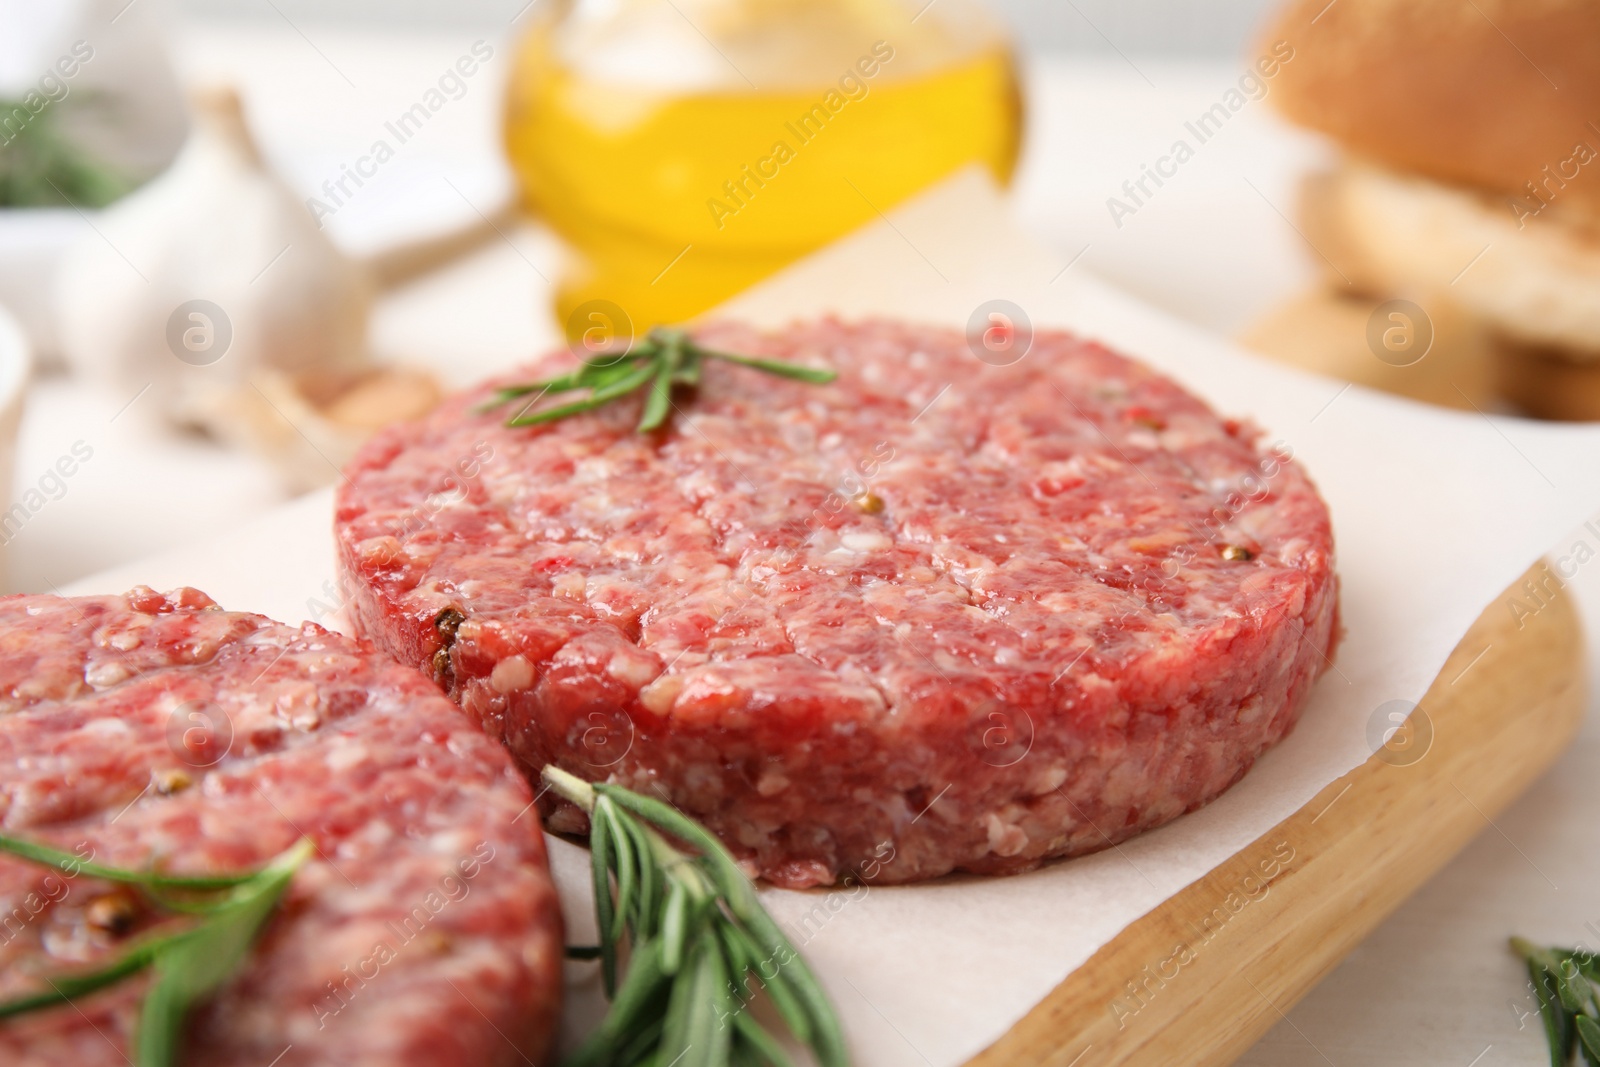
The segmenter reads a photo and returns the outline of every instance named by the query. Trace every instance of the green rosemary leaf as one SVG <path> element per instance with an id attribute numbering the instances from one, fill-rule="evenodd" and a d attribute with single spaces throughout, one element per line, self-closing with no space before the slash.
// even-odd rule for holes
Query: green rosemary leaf
<path id="1" fill-rule="evenodd" d="M 607 997 L 615 997 L 617 955 L 613 916 L 613 901 L 610 886 L 611 848 L 610 823 L 601 815 L 598 803 L 590 814 L 591 829 L 590 842 L 592 876 L 595 887 L 595 909 L 604 987 Z"/>
<path id="2" fill-rule="evenodd" d="M 686 350 L 682 363 L 674 375 L 674 383 L 693 387 L 699 385 L 702 377 L 703 357 L 698 349 L 691 347 Z"/>
<path id="3" fill-rule="evenodd" d="M 614 350 L 595 353 L 586 358 L 577 373 L 582 384 L 588 384 L 609 379 L 614 372 L 624 371 L 649 356 L 649 350 Z"/>
<path id="4" fill-rule="evenodd" d="M 696 345 L 696 349 L 707 358 L 716 359 L 760 370 L 783 377 L 818 384 L 827 384 L 837 379 L 837 371 L 809 367 L 793 363 L 766 359 L 707 349 Z"/>
<path id="5" fill-rule="evenodd" d="M 506 420 L 506 426 L 517 427 L 545 424 L 593 410 L 650 383 L 637 428 L 641 432 L 650 432 L 664 425 L 672 412 L 672 390 L 678 386 L 696 387 L 701 383 L 704 361 L 710 357 L 788 378 L 822 385 L 838 377 L 831 370 L 701 348 L 682 329 L 655 327 L 631 351 L 603 353 L 586 361 L 577 369 L 540 381 L 502 386 L 476 411 L 482 414 L 521 397 L 533 396 L 527 405 Z M 535 412 L 529 409 L 545 396 L 584 388 L 590 389 L 588 397 Z"/>
<path id="6" fill-rule="evenodd" d="M 791 1061 L 777 1041 L 746 1012 L 741 1010 L 734 1014 L 735 1044 L 745 1044 L 754 1054 L 755 1062 L 768 1064 L 772 1067 L 792 1067 Z"/>
<path id="7" fill-rule="evenodd" d="M 191 890 L 176 891 L 142 886 L 144 894 L 160 909 L 171 913 L 204 917 L 212 914 L 226 902 L 226 895 L 220 890 L 195 891 Z"/>
<path id="8" fill-rule="evenodd" d="M 629 967 L 613 1000 L 611 1009 L 601 1024 L 564 1063 L 563 1067 L 587 1067 L 609 1063 L 618 1058 L 619 1049 L 630 1042 L 630 1037 L 656 1023 L 659 1036 L 660 1010 L 669 986 L 669 978 L 661 969 L 660 944 L 655 941 L 640 941 L 635 944 Z"/>
<path id="9" fill-rule="evenodd" d="M 1553 954 L 1564 963 L 1570 963 L 1577 973 L 1591 982 L 1600 982 L 1600 956 L 1588 951 L 1570 950 L 1552 950 Z"/>
<path id="10" fill-rule="evenodd" d="M 161 936 L 133 946 L 103 967 L 94 970 L 75 972 L 52 976 L 46 979 L 50 988 L 41 992 L 17 998 L 0 1004 L 0 1020 L 69 1001 L 108 987 L 134 974 L 148 966 L 161 947 L 172 940 L 172 936 Z"/>
<path id="11" fill-rule="evenodd" d="M 476 410 L 481 413 L 503 405 L 509 401 L 533 394 L 546 395 L 606 385 L 627 373 L 631 368 L 633 357 L 626 353 L 609 353 L 587 360 L 575 370 L 540 381 L 498 388 L 492 398 Z"/>
<path id="12" fill-rule="evenodd" d="M 641 362 L 636 364 L 624 364 L 618 372 L 609 375 L 592 390 L 588 400 L 602 404 L 627 394 L 639 388 L 651 380 L 655 373 L 655 362 Z"/>
<path id="13" fill-rule="evenodd" d="M 729 967 L 737 974 L 749 973 L 758 981 L 794 1036 L 803 1043 L 811 1044 L 812 1030 L 809 1014 L 783 976 L 781 962 L 776 959 L 764 959 L 759 949 L 746 933 L 735 924 L 727 923 L 718 928 L 730 957 L 737 951 L 743 962 Z M 771 977 L 766 976 L 770 969 Z"/>
<path id="14" fill-rule="evenodd" d="M 505 425 L 512 428 L 545 424 L 596 409 L 605 402 L 586 399 L 544 409 L 536 412 L 526 412 L 508 419 Z"/>
<path id="15" fill-rule="evenodd" d="M 510 427 L 519 427 L 545 424 L 575 415 L 594 410 L 604 405 L 605 400 L 596 400 L 591 397 L 535 411 L 526 408 L 520 413 L 507 420 L 506 425 Z"/>
<path id="16" fill-rule="evenodd" d="M 474 410 L 479 413 L 485 412 L 519 397 L 543 391 L 548 388 L 547 381 L 541 381 L 497 388 L 490 399 L 485 401 Z"/>
<path id="17" fill-rule="evenodd" d="M 728 1067 L 735 1062 L 785 1065 L 780 1046 L 745 1013 L 745 993 L 735 996 L 730 981 L 752 975 L 765 989 L 793 1034 L 811 1047 L 821 1067 L 847 1067 L 849 1060 L 838 1022 L 820 986 L 794 948 L 763 909 L 751 883 L 715 837 L 671 806 L 616 786 L 590 783 L 550 765 L 542 775 L 552 790 L 591 815 L 591 849 L 597 832 L 608 862 L 595 866 L 596 897 L 612 898 L 610 877 L 617 841 L 626 840 L 638 867 L 624 926 L 634 942 L 633 955 L 607 1018 L 567 1061 L 565 1067 L 668 1067 Z M 654 936 L 640 932 L 652 924 L 660 933 Z"/>
<path id="18" fill-rule="evenodd" d="M 629 1019 L 644 1013 L 655 995 L 665 989 L 669 977 L 662 968 L 659 941 L 639 941 L 635 946 L 628 974 L 613 1003 L 613 1013 L 616 1017 L 613 1027 L 620 1032 L 628 1028 L 624 1025 Z"/>
<path id="19" fill-rule="evenodd" d="M 607 836 L 611 851 L 611 860 L 617 875 L 617 890 L 612 925 L 611 937 L 613 941 L 621 938 L 638 903 L 636 896 L 638 859 L 635 854 L 633 838 L 623 829 L 612 802 L 603 799 L 596 804 L 596 816 L 604 819 L 608 824 Z"/>
<path id="20" fill-rule="evenodd" d="M 590 946 L 581 946 L 567 945 L 565 949 L 565 955 L 567 959 L 583 961 L 600 959 L 602 949 L 598 945 Z"/>
<path id="21" fill-rule="evenodd" d="M 662 897 L 664 875 L 660 869 L 645 830 L 636 820 L 629 818 L 619 818 L 618 823 L 633 842 L 634 850 L 639 860 L 640 882 L 638 905 L 633 917 L 635 937 L 640 939 L 654 937 L 656 933 L 660 908 L 663 902 Z"/>
<path id="22" fill-rule="evenodd" d="M 597 795 L 612 799 L 619 807 L 630 811 L 672 836 L 691 844 L 706 860 L 718 854 L 736 867 L 719 840 L 708 831 L 670 805 L 658 800 L 613 785 L 598 783 L 592 787 Z M 747 892 L 753 896 L 753 888 L 741 873 L 740 896 Z"/>
<path id="23" fill-rule="evenodd" d="M 177 1062 L 184 1020 L 193 1006 L 213 993 L 239 970 L 262 927 L 276 908 L 294 876 L 315 849 L 310 841 L 304 838 L 247 881 L 231 889 L 229 901 L 217 908 L 206 922 L 173 938 L 151 961 L 155 979 L 146 993 L 135 1038 L 136 1061 L 139 1067 L 170 1067 Z"/>
<path id="24" fill-rule="evenodd" d="M 826 995 L 817 979 L 795 949 L 763 912 L 759 912 L 767 929 L 764 945 L 781 964 L 780 976 L 804 1007 L 811 1022 L 811 1033 L 808 1042 L 816 1053 L 821 1067 L 843 1067 L 850 1061 L 842 1031 Z M 759 925 L 750 922 L 752 929 Z"/>
<path id="25" fill-rule="evenodd" d="M 659 1054 L 666 1062 L 678 1064 L 682 1067 L 722 1067 L 727 1063 L 731 1035 L 723 1020 L 727 981 L 721 953 L 717 946 L 701 938 L 696 940 L 685 965 L 684 979 L 675 983 L 666 1016 Z"/>
<path id="26" fill-rule="evenodd" d="M 592 402 L 597 406 L 626 393 L 651 378 L 654 372 L 654 362 L 644 353 L 608 355 L 602 360 L 587 361 L 574 371 L 536 382 L 499 388 L 492 399 L 476 409 L 481 413 L 503 405 L 513 399 L 536 393 L 535 402 L 544 396 L 585 388 L 591 389 L 591 395 L 583 400 L 557 409 L 568 414 L 592 408 L 587 406 Z M 506 425 L 534 424 L 524 421 L 528 414 L 524 411 L 512 417 Z M 618 390 L 619 384 L 631 379 L 634 383 Z"/>
<path id="27" fill-rule="evenodd" d="M 719 840 L 692 820 L 663 802 L 610 785 L 595 785 L 594 790 L 699 850 L 724 900 L 762 951 L 788 968 L 786 976 L 814 1026 L 811 1044 L 822 1067 L 840 1067 L 848 1062 L 848 1054 L 838 1022 L 821 987 L 792 944 L 760 905 L 753 887 Z"/>
<path id="28" fill-rule="evenodd" d="M 545 382 L 536 382 L 516 386 L 502 387 L 496 390 L 493 396 L 473 409 L 475 414 L 483 414 L 502 406 L 512 400 L 532 394 L 542 395 L 549 390 Z"/>
<path id="29" fill-rule="evenodd" d="M 549 380 L 516 386 L 504 387 L 497 390 L 493 396 L 473 409 L 475 414 L 484 414 L 523 396 L 533 395 L 534 399 L 529 404 L 534 403 L 551 391 Z M 517 418 L 525 413 L 525 409 L 512 417 Z M 555 392 L 565 391 L 559 389 Z"/>
<path id="30" fill-rule="evenodd" d="M 661 926 L 662 962 L 663 970 L 669 975 L 676 974 L 682 965 L 688 933 L 689 894 L 686 886 L 680 881 L 672 880 L 669 887 Z"/>
<path id="31" fill-rule="evenodd" d="M 1536 964 L 1548 974 L 1551 986 L 1563 1009 L 1572 1015 L 1580 1012 L 1592 994 L 1587 982 L 1583 981 L 1576 965 L 1563 959 L 1564 954 L 1532 944 L 1524 939 L 1515 937 L 1510 940 L 1512 948 L 1531 964 Z"/>
<path id="32" fill-rule="evenodd" d="M 622 387 L 621 383 L 636 375 L 648 370 L 651 364 L 632 357 L 609 364 L 587 364 L 579 373 L 579 388 L 589 388 L 591 392 L 589 399 L 594 399 L 598 396 L 603 402 L 637 388 L 637 384 Z"/>
<path id="33" fill-rule="evenodd" d="M 626 1042 L 619 1048 L 616 1058 L 617 1067 L 639 1067 L 646 1064 L 656 1064 L 661 1062 L 658 1048 L 664 1028 L 664 1019 L 656 1018 L 645 1024 Z"/>
<path id="34" fill-rule="evenodd" d="M 227 889 L 251 880 L 255 874 L 238 875 L 178 876 L 152 871 L 132 871 L 86 861 L 78 856 L 37 843 L 0 835 L 0 850 L 41 865 L 51 867 L 71 877 L 82 875 L 103 880 L 149 888 L 209 891 Z"/>
<path id="35" fill-rule="evenodd" d="M 758 960 L 752 951 L 753 947 L 736 924 L 731 922 L 716 923 L 716 932 L 725 955 L 732 982 L 737 986 L 741 985 L 749 990 L 750 982 L 759 980 Z"/>
<path id="36" fill-rule="evenodd" d="M 0 207 L 103 207 L 132 189 L 137 184 L 78 145 L 60 129 L 54 109 L 34 113 L 32 120 L 14 133 L 0 149 Z M 10 119 L 16 115 L 32 113 L 33 109 L 14 99 L 0 99 L 0 114 Z"/>
<path id="37" fill-rule="evenodd" d="M 157 976 L 145 996 L 135 1037 L 135 1061 L 139 1067 L 167 1067 L 176 1063 L 181 1044 L 183 1021 L 192 1003 L 182 980 L 180 968 L 157 968 Z"/>
<path id="38" fill-rule="evenodd" d="M 143 1002 L 135 1046 L 138 1067 L 170 1067 L 175 1063 L 183 1021 L 193 1004 L 206 997 L 238 970 L 262 925 L 271 914 L 294 875 L 312 851 L 311 843 L 304 839 L 259 870 L 250 874 L 185 878 L 126 871 L 89 863 L 47 847 L 6 837 L 4 850 L 69 874 L 81 874 L 148 887 L 215 891 L 223 896 L 218 902 L 184 909 L 205 915 L 205 921 L 172 934 L 158 934 L 135 943 L 102 968 L 45 978 L 51 989 L 0 1004 L 0 1019 L 57 1005 L 108 987 L 149 967 L 155 976 Z"/>
<path id="39" fill-rule="evenodd" d="M 1578 1015 L 1576 1019 L 1575 1029 L 1584 1054 L 1585 1061 L 1590 1064 L 1600 1063 L 1600 1025 L 1591 1017 L 1587 1015 Z"/>
<path id="40" fill-rule="evenodd" d="M 1567 1067 L 1571 1058 L 1573 1032 L 1570 1018 L 1563 1009 L 1555 992 L 1552 977 L 1542 965 L 1529 959 L 1526 965 L 1533 985 L 1550 1052 L 1551 1067 Z"/>
<path id="41" fill-rule="evenodd" d="M 655 370 L 654 363 L 646 363 L 632 368 L 618 378 L 592 390 L 588 398 L 536 412 L 526 413 L 507 420 L 506 426 L 517 427 L 544 424 L 597 408 L 641 387 L 653 377 Z"/>
<path id="42" fill-rule="evenodd" d="M 643 409 L 637 428 L 639 432 L 649 432 L 659 428 L 666 420 L 671 410 L 671 391 L 678 366 L 677 350 L 673 350 L 658 362 L 655 377 Z"/>
<path id="43" fill-rule="evenodd" d="M 691 1002 L 685 994 L 690 982 L 689 973 L 686 969 L 684 974 L 671 984 L 668 1002 L 662 1019 L 663 1027 L 661 1039 L 655 1052 L 659 1061 L 679 1060 L 683 1054 L 681 1044 L 683 1035 L 687 1033 L 690 1027 Z"/>

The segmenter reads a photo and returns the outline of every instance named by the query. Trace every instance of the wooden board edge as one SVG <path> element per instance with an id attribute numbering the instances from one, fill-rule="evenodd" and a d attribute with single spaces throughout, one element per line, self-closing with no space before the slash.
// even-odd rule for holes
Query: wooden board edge
<path id="1" fill-rule="evenodd" d="M 1319 793 L 1310 803 L 1114 938 L 967 1067 L 1104 1067 L 1230 1064 L 1272 1026 L 1352 949 L 1549 767 L 1575 736 L 1586 707 L 1585 647 L 1577 611 L 1541 562 L 1514 583 L 1479 617 L 1452 653 L 1401 738 Z M 1532 606 L 1523 589 L 1527 579 L 1544 583 L 1535 614 L 1515 618 L 1507 605 L 1513 596 Z"/>

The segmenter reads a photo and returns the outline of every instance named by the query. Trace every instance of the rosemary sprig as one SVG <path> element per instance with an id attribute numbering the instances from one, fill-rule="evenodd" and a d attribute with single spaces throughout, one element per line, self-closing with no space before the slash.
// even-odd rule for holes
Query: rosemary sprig
<path id="1" fill-rule="evenodd" d="M 1552 1067 L 1570 1067 L 1575 1053 L 1581 1053 L 1583 1063 L 1589 1067 L 1600 1067 L 1600 957 L 1586 951 L 1541 947 L 1518 937 L 1510 939 L 1511 948 L 1525 961 L 1546 1034 Z"/>
<path id="2" fill-rule="evenodd" d="M 550 789 L 588 813 L 599 947 L 568 951 L 571 956 L 600 959 L 604 984 L 613 1006 L 598 1028 L 568 1059 L 563 1066 L 677 1064 L 681 1067 L 715 1067 L 750 1063 L 789 1067 L 776 1039 L 756 1022 L 734 987 L 759 982 L 793 1035 L 812 1049 L 821 1067 L 846 1067 L 849 1061 L 840 1026 L 825 993 L 788 938 L 761 906 L 752 884 L 716 837 L 668 804 L 614 785 L 591 784 L 550 765 L 541 774 Z M 625 974 L 618 983 L 618 949 L 626 935 L 632 953 Z M 690 847 L 688 853 L 669 842 L 669 837 Z"/>
<path id="3" fill-rule="evenodd" d="M 0 114 L 10 123 L 18 114 L 32 116 L 26 124 L 14 132 L 12 125 L 0 126 L 0 207 L 103 207 L 130 191 L 136 183 L 96 159 L 94 155 L 71 141 L 58 127 L 55 103 L 36 113 L 20 100 L 0 98 Z"/>
<path id="4" fill-rule="evenodd" d="M 837 378 L 834 371 L 703 348 L 681 329 L 656 327 L 638 344 L 625 352 L 605 352 L 591 356 L 576 370 L 544 380 L 501 388 L 479 411 L 488 411 L 524 397 L 533 397 L 505 422 L 507 426 L 516 427 L 548 423 L 594 409 L 649 386 L 637 430 L 642 433 L 660 428 L 670 415 L 673 391 L 680 386 L 696 387 L 701 381 L 705 360 L 718 360 L 757 369 L 774 375 L 822 385 Z M 583 399 L 535 410 L 532 406 L 545 396 L 587 388 L 589 394 Z"/>
<path id="5" fill-rule="evenodd" d="M 295 874 L 314 850 L 311 842 L 305 838 L 254 873 L 205 876 L 176 876 L 108 867 L 35 843 L 0 835 L 0 850 L 73 876 L 81 875 L 136 886 L 165 910 L 198 916 L 199 921 L 173 933 L 158 933 L 137 940 L 100 968 L 45 977 L 45 989 L 0 1004 L 0 1020 L 69 1002 L 148 969 L 153 977 L 142 1004 L 140 1021 L 135 1034 L 136 1067 L 171 1067 L 177 1062 L 183 1023 L 191 1008 L 212 994 L 241 967 L 257 935 L 280 901 Z"/>
<path id="6" fill-rule="evenodd" d="M 134 871 L 110 867 L 87 861 L 78 856 L 37 843 L 0 834 L 0 850 L 41 865 L 48 866 L 73 877 L 83 875 L 98 879 L 159 890 L 168 889 L 205 891 L 232 888 L 258 876 L 254 873 L 195 876 L 174 876 L 155 871 Z"/>

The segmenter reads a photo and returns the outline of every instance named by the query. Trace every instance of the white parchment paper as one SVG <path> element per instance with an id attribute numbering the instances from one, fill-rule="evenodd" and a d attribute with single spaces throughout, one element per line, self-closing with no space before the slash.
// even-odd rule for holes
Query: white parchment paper
<path id="1" fill-rule="evenodd" d="M 1334 516 L 1347 633 L 1335 668 L 1324 675 L 1297 731 L 1230 792 L 1208 807 L 1113 850 L 1010 879 L 958 878 L 926 886 L 864 888 L 828 893 L 765 892 L 768 905 L 790 930 L 835 997 L 859 1063 L 876 1067 L 957 1065 L 986 1046 L 1119 931 L 1296 811 L 1328 784 L 1370 756 L 1369 723 L 1380 704 L 1420 698 L 1472 621 L 1485 610 L 1513 612 L 1511 603 L 1490 603 L 1543 552 L 1564 551 L 1571 532 L 1600 507 L 1600 427 L 1557 426 L 1430 408 L 1279 367 L 1155 311 L 1061 263 L 1015 230 L 999 197 L 981 176 L 968 172 L 733 301 L 726 313 L 773 325 L 807 314 L 889 315 L 961 326 L 981 303 L 999 298 L 1021 306 L 1035 327 L 1066 326 L 1160 367 L 1228 415 L 1248 417 L 1293 449 L 1323 491 Z M 223 540 L 83 580 L 69 592 L 118 592 L 136 583 L 200 586 L 226 605 L 293 621 L 310 617 L 337 624 L 329 493 L 303 499 Z M 580 849 L 551 841 L 573 941 L 592 931 L 587 870 Z M 571 971 L 569 1029 L 577 1034 L 602 1006 L 589 969 Z M 956 381 L 939 403 L 960 403 L 962 384 Z M 1470 667 L 1455 684 L 1472 685 Z"/>

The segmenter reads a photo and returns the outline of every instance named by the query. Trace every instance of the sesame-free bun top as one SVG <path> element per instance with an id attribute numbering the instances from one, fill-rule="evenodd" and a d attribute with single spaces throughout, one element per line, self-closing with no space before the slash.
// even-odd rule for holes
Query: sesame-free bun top
<path id="1" fill-rule="evenodd" d="M 1394 168 L 1526 198 L 1532 181 L 1544 198 L 1565 202 L 1566 209 L 1600 220 L 1600 0 L 1333 0 L 1291 0 L 1266 30 L 1264 48 L 1282 39 L 1294 47 L 1294 60 L 1283 65 L 1271 96 L 1289 119 L 1330 135 L 1351 151 Z M 1578 145 L 1587 145 L 1587 163 L 1574 158 Z"/>

